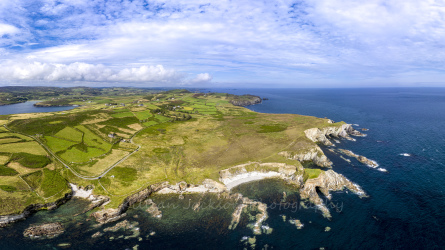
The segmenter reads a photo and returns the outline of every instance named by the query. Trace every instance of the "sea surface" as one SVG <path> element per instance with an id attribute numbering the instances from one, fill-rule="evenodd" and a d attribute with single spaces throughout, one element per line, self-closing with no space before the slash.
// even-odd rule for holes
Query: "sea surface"
<path id="1" fill-rule="evenodd" d="M 75 108 L 74 106 L 56 107 L 37 107 L 33 105 L 38 102 L 40 101 L 26 101 L 28 102 L 0 106 L 0 115 L 16 114 L 25 113 L 29 113 L 50 112 L 54 112 L 68 110 Z"/>
<path id="2" fill-rule="evenodd" d="M 220 89 L 204 90 L 242 94 L 252 94 L 270 98 L 261 104 L 248 107 L 254 111 L 268 113 L 291 113 L 323 117 L 355 124 L 357 129 L 367 128 L 367 136 L 353 141 L 341 140 L 335 147 L 347 149 L 376 161 L 385 173 L 353 160 L 349 163 L 326 150 L 326 154 L 334 163 L 333 169 L 359 185 L 367 192 L 369 198 L 361 198 L 347 191 L 333 192 L 332 202 L 328 203 L 332 216 L 332 220 L 325 219 L 317 209 L 300 207 L 298 191 L 278 180 L 265 180 L 241 185 L 234 190 L 248 197 L 265 202 L 268 206 L 269 217 L 264 224 L 273 229 L 271 233 L 254 236 L 249 226 L 249 216 L 243 216 L 235 230 L 228 229 L 235 204 L 218 199 L 215 195 L 187 195 L 180 201 L 176 195 L 152 197 L 163 212 L 162 219 L 153 218 L 146 211 L 147 207 L 143 205 L 130 209 L 125 219 L 135 226 L 125 231 L 105 232 L 103 236 L 96 238 L 90 237 L 95 233 L 115 224 L 98 227 L 85 215 L 73 216 L 83 210 L 84 201 L 73 200 L 55 211 L 41 211 L 26 220 L 0 230 L 0 249 L 60 249 L 64 247 L 61 243 L 70 243 L 70 249 L 284 249 L 394 249 L 445 249 L 444 227 L 445 223 L 445 88 L 386 88 L 382 89 Z M 54 239 L 27 239 L 22 236 L 23 230 L 31 224 L 60 220 L 65 226 L 67 232 Z M 301 229 L 290 223 L 289 219 L 299 219 L 305 226 Z M 192 205 L 201 202 L 201 209 L 195 212 Z M 283 199 L 283 191 L 287 194 L 286 203 L 280 203 Z"/>

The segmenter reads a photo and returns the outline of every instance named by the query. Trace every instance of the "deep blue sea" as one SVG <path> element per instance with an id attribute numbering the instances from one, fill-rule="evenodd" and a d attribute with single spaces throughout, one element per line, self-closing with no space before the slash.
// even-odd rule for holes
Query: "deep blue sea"
<path id="1" fill-rule="evenodd" d="M 369 198 L 360 198 L 350 192 L 334 192 L 332 200 L 338 209 L 330 208 L 333 219 L 327 220 L 315 209 L 270 206 L 280 201 L 284 190 L 288 194 L 287 201 L 299 203 L 298 192 L 278 180 L 267 180 L 241 185 L 236 190 L 253 199 L 259 199 L 270 205 L 266 222 L 273 229 L 272 233 L 256 236 L 255 249 L 371 249 L 445 249 L 445 136 L 445 88 L 387 88 L 382 89 L 213 89 L 209 91 L 259 95 L 270 99 L 261 104 L 248 107 L 254 111 L 269 113 L 291 113 L 323 117 L 358 125 L 355 128 L 368 128 L 367 136 L 353 141 L 342 140 L 336 147 L 348 149 L 374 160 L 389 172 L 382 172 L 355 161 L 348 163 L 336 155 L 326 151 L 327 156 L 334 162 L 333 169 L 359 185 L 367 192 Z M 99 230 L 91 221 L 85 221 L 86 215 L 71 217 L 84 207 L 80 201 L 71 201 L 57 210 L 40 212 L 26 220 L 0 230 L 0 249 L 60 249 L 59 243 L 71 243 L 71 249 L 133 249 L 136 245 L 140 249 L 235 249 L 252 248 L 242 237 L 253 237 L 252 230 L 247 227 L 249 221 L 244 217 L 235 230 L 227 230 L 233 209 L 218 209 L 218 205 L 205 206 L 197 213 L 188 207 L 188 203 L 202 199 L 203 203 L 211 204 L 215 197 L 191 195 L 180 201 L 175 197 L 152 197 L 155 202 L 162 204 L 163 218 L 159 220 L 152 218 L 141 207 L 128 210 L 127 220 L 138 223 L 138 236 L 132 231 L 108 232 L 95 240 L 90 237 Z M 52 240 L 30 240 L 22 236 L 23 231 L 29 224 L 60 220 L 67 228 L 67 232 Z M 287 221 L 298 218 L 305 226 L 299 230 Z M 331 231 L 325 232 L 326 227 L 330 227 Z"/>

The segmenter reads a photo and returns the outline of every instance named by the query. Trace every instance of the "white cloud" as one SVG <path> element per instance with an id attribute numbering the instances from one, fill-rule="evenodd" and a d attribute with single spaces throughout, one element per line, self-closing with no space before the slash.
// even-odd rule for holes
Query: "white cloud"
<path id="1" fill-rule="evenodd" d="M 9 34 L 9 35 L 18 33 L 19 31 L 19 29 L 14 26 L 8 24 L 0 23 L 0 36 L 6 35 Z"/>
<path id="2" fill-rule="evenodd" d="M 119 70 L 113 69 L 100 64 L 96 65 L 86 63 L 58 64 L 36 62 L 28 63 L 15 63 L 10 61 L 0 65 L 0 78 L 6 80 L 36 80 L 53 82 L 58 81 L 62 82 L 73 81 L 98 82 L 116 82 L 143 83 L 162 84 L 166 83 L 174 85 L 180 85 L 184 80 L 184 74 L 171 69 L 165 69 L 162 65 L 152 66 L 143 66 L 136 68 L 126 68 Z"/>
<path id="3" fill-rule="evenodd" d="M 255 82 L 279 82 L 283 84 L 331 82 L 364 82 L 378 78 L 398 79 L 408 71 L 418 75 L 417 80 L 429 72 L 438 72 L 434 76 L 443 75 L 445 56 L 445 25 L 445 0 L 379 0 L 359 1 L 355 0 L 279 1 L 225 1 L 191 0 L 150 1 L 138 0 L 107 1 L 103 0 L 88 1 L 76 0 L 18 0 L 14 1 L 0 1 L 0 22 L 8 27 L 3 29 L 14 35 L 0 41 L 0 52 L 2 58 L 15 62 L 22 62 L 28 58 L 41 64 L 28 66 L 18 63 L 11 63 L 21 67 L 10 68 L 17 79 L 40 79 L 44 81 L 57 81 L 52 79 L 129 82 L 154 81 L 163 82 L 202 83 L 213 78 L 219 82 L 229 81 L 241 83 L 247 80 Z M 185 75 L 197 75 L 188 81 Z"/>
<path id="4" fill-rule="evenodd" d="M 208 73 L 199 73 L 201 74 L 197 74 L 195 78 L 194 78 L 189 82 L 194 83 L 206 83 L 211 81 L 212 80 L 212 76 Z"/>

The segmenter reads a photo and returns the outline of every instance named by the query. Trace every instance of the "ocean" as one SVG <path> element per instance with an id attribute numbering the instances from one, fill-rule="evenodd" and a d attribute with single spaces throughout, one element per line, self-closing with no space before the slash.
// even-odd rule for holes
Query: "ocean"
<path id="1" fill-rule="evenodd" d="M 268 205 L 269 218 L 264 223 L 274 230 L 269 234 L 264 233 L 255 237 L 248 226 L 249 220 L 245 215 L 235 230 L 228 230 L 234 203 L 220 204 L 216 196 L 186 195 L 182 201 L 176 196 L 156 196 L 152 198 L 160 207 L 163 213 L 162 219 L 151 218 L 145 211 L 146 207 L 136 207 L 129 210 L 125 218 L 135 226 L 132 230 L 109 232 L 95 239 L 90 236 L 109 225 L 96 228 L 86 215 L 73 216 L 84 208 L 84 201 L 73 200 L 54 211 L 41 211 L 27 219 L 0 230 L 0 249 L 59 249 L 69 247 L 75 249 L 281 249 L 445 249 L 444 227 L 445 223 L 445 134 L 442 129 L 445 123 L 445 88 L 377 88 L 369 89 L 207 89 L 202 91 L 227 92 L 237 94 L 251 94 L 270 99 L 260 104 L 248 107 L 253 111 L 268 113 L 291 113 L 329 118 L 333 120 L 355 124 L 356 128 L 367 128 L 366 137 L 357 137 L 355 141 L 342 140 L 335 147 L 347 149 L 376 161 L 386 172 L 382 172 L 355 161 L 346 162 L 337 155 L 325 150 L 326 155 L 334 163 L 333 170 L 342 174 L 365 190 L 369 197 L 362 199 L 348 191 L 332 192 L 331 220 L 325 219 L 317 209 L 298 206 L 278 206 L 286 191 L 288 204 L 299 204 L 298 191 L 278 180 L 265 180 L 241 185 L 234 190 L 252 199 L 260 200 Z M 33 240 L 23 237 L 23 230 L 33 223 L 60 221 L 66 226 L 66 232 L 55 239 Z M 301 229 L 290 223 L 289 219 L 299 219 L 305 226 Z M 195 211 L 189 206 L 200 200 L 203 205 L 199 211 Z"/>

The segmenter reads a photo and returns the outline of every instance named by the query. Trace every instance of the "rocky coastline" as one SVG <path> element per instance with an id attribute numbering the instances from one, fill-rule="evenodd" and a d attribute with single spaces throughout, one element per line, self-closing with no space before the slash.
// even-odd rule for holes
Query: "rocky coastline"
<path id="1" fill-rule="evenodd" d="M 367 197 L 361 187 L 355 184 L 342 175 L 337 173 L 332 170 L 322 171 L 318 177 L 305 180 L 304 169 L 301 164 L 290 165 L 283 163 L 269 163 L 251 162 L 219 171 L 219 181 L 207 179 L 199 185 L 190 184 L 183 181 L 175 184 L 165 182 L 153 184 L 142 190 L 129 196 L 116 209 L 103 207 L 109 201 L 109 197 L 97 195 L 93 195 L 91 188 L 83 189 L 71 184 L 73 190 L 63 198 L 55 202 L 42 205 L 30 205 L 21 215 L 0 216 L 0 227 L 24 218 L 41 209 L 54 209 L 66 202 L 74 196 L 90 200 L 91 204 L 85 208 L 84 213 L 98 208 L 100 209 L 89 215 L 100 224 L 104 224 L 116 221 L 126 216 L 126 211 L 132 206 L 141 202 L 150 202 L 150 207 L 147 211 L 154 217 L 161 218 L 162 213 L 153 201 L 148 199 L 153 193 L 162 194 L 178 194 L 180 198 L 185 193 L 210 193 L 225 194 L 221 196 L 241 201 L 233 213 L 230 228 L 235 228 L 239 222 L 242 213 L 248 208 L 255 208 L 259 213 L 252 229 L 255 234 L 261 234 L 262 224 L 267 218 L 267 205 L 250 199 L 239 194 L 231 194 L 230 190 L 234 187 L 244 183 L 267 178 L 278 178 L 300 189 L 301 198 L 308 201 L 317 207 L 327 219 L 331 218 L 330 211 L 317 192 L 318 189 L 329 201 L 331 197 L 330 191 L 338 191 L 346 188 L 361 197 Z M 351 139 L 350 135 L 357 136 L 364 136 L 363 134 L 353 129 L 350 124 L 344 124 L 339 127 L 337 126 L 326 127 L 322 129 L 316 128 L 305 130 L 305 136 L 314 142 L 320 142 L 328 146 L 332 146 L 331 137 Z M 282 156 L 301 162 L 310 161 L 321 167 L 332 168 L 332 163 L 324 154 L 320 147 L 316 146 L 299 153 L 285 151 L 278 153 Z M 46 232 L 37 227 L 30 231 Z M 59 228 L 53 225 L 48 228 Z M 35 232 L 28 235 L 37 235 Z"/>
<path id="2" fill-rule="evenodd" d="M 71 192 L 65 194 L 64 197 L 54 202 L 47 203 L 43 204 L 33 204 L 26 207 L 22 213 L 9 215 L 0 216 L 0 228 L 3 227 L 7 226 L 7 225 L 23 219 L 25 219 L 34 213 L 40 210 L 46 209 L 49 210 L 53 210 L 64 204 L 71 199 L 73 195 L 73 191 L 69 191 Z"/>
<path id="3" fill-rule="evenodd" d="M 257 104 L 262 103 L 262 99 L 258 96 L 250 95 L 243 95 L 242 98 L 238 98 L 230 100 L 230 103 L 236 106 L 248 106 Z"/>

